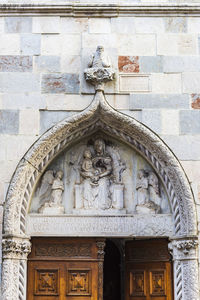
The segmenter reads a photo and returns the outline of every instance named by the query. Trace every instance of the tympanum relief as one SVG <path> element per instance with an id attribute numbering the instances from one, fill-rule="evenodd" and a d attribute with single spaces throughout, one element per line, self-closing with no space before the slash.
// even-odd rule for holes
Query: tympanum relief
<path id="1" fill-rule="evenodd" d="M 78 169 L 80 174 L 77 179 L 77 183 L 75 185 L 75 209 L 83 209 L 91 213 L 91 210 L 96 213 L 102 211 L 108 210 L 111 212 L 115 212 L 115 210 L 123 210 L 124 206 L 124 201 L 123 197 L 124 185 L 122 181 L 122 172 L 126 169 L 125 164 L 121 160 L 117 152 L 116 151 L 116 155 L 111 155 L 106 148 L 105 141 L 99 137 L 89 149 L 89 147 L 84 150 Z"/>
<path id="2" fill-rule="evenodd" d="M 153 169 L 141 156 L 128 146 L 102 134 L 93 136 L 83 141 L 64 152 L 54 161 L 50 165 L 48 169 L 41 178 L 32 201 L 30 212 L 48 215 L 70 214 L 71 215 L 116 215 L 139 214 L 162 214 L 171 212 L 167 196 L 163 185 Z"/>
<path id="3" fill-rule="evenodd" d="M 54 173 L 53 170 L 47 170 L 42 177 L 41 186 L 39 189 L 39 195 L 40 203 L 42 203 L 38 210 L 39 213 L 48 214 L 63 214 L 64 212 L 64 207 L 62 204 L 62 196 L 64 189 L 64 185 L 62 180 L 63 178 L 63 171 L 61 170 L 57 171 L 54 177 Z"/>
<path id="4" fill-rule="evenodd" d="M 138 171 L 136 188 L 137 192 L 137 199 L 136 212 L 141 213 L 160 213 L 161 211 L 161 200 L 160 193 L 159 182 L 158 178 L 154 172 L 145 170 L 141 169 Z"/>

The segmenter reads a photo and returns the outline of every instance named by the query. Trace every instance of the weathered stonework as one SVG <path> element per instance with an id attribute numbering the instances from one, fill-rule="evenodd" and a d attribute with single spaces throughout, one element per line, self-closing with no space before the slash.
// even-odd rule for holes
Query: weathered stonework
<path id="1" fill-rule="evenodd" d="M 199 300 L 197 236 L 197 220 L 199 221 L 199 150 L 200 141 L 199 128 L 199 53 L 200 11 L 199 0 L 187 1 L 158 0 L 154 3 L 139 1 L 112 0 L 112 5 L 105 0 L 97 5 L 93 0 L 73 2 L 47 0 L 39 5 L 31 0 L 15 2 L 0 0 L 0 106 L 1 110 L 0 119 L 1 142 L 0 153 L 1 164 L 0 185 L 0 201 L 3 206 L 6 197 L 3 230 L 10 236 L 4 236 L 3 249 L 3 271 L 2 282 L 3 300 L 26 300 L 26 256 L 30 250 L 27 235 L 47 235 L 56 234 L 58 227 L 62 236 L 78 235 L 76 221 L 80 226 L 79 236 L 94 235 L 113 237 L 126 236 L 175 238 L 172 243 L 174 264 L 174 282 L 175 300 Z M 27 214 L 31 199 L 40 179 L 53 161 L 61 152 L 100 132 L 129 146 L 147 161 L 164 187 L 169 198 L 173 216 L 157 214 L 143 217 L 139 214 L 112 216 L 105 215 L 97 220 L 94 216 L 87 219 L 81 216 L 69 215 L 51 216 Z M 94 88 L 85 81 L 83 73 L 89 60 L 89 55 L 94 51 L 98 44 L 102 44 L 111 58 L 116 80 L 107 82 L 104 91 L 107 100 L 117 111 L 110 107 L 101 92 L 97 92 L 94 101 L 89 108 L 77 115 L 76 112 L 85 109 L 89 104 Z M 113 72 L 110 67 L 101 66 L 98 72 L 91 65 L 88 69 L 88 77 L 99 91 L 103 90 L 102 81 L 113 79 Z M 126 57 L 125 61 L 118 70 L 118 57 Z M 126 59 L 136 57 L 133 64 Z M 11 181 L 11 176 L 18 163 L 18 166 Z M 185 173 L 180 165 L 179 159 L 185 168 Z M 169 151 L 168 144 L 176 156 Z M 49 130 L 37 140 L 45 130 Z M 98 272 L 103 272 L 101 264 Z M 101 294 L 102 284 L 98 290 Z M 25 156 L 22 155 L 30 148 Z"/>

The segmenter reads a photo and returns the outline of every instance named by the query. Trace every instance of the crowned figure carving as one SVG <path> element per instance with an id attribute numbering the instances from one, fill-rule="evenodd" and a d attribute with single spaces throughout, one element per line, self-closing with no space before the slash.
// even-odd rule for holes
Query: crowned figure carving
<path id="1" fill-rule="evenodd" d="M 114 78 L 115 73 L 111 66 L 110 58 L 105 54 L 104 49 L 102 46 L 98 46 L 95 53 L 92 56 L 89 63 L 88 64 L 88 68 L 84 72 L 86 80 L 87 81 L 94 85 L 96 90 L 104 90 L 104 83 L 109 82 L 107 81 L 112 81 Z"/>
<path id="2" fill-rule="evenodd" d="M 75 209 L 83 209 L 89 211 L 99 211 L 104 212 L 108 210 L 112 211 L 123 210 L 124 206 L 123 194 L 124 186 L 122 182 L 121 174 L 125 170 L 125 166 L 120 159 L 112 157 L 112 155 L 106 150 L 106 146 L 105 141 L 101 138 L 97 138 L 94 142 L 93 146 L 91 149 L 88 147 L 84 150 L 79 168 L 79 175 L 80 182 L 77 182 L 75 186 Z"/>

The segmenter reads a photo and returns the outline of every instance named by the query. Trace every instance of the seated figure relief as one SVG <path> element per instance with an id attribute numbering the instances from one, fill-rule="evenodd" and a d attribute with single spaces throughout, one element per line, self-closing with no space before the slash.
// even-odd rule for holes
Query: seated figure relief
<path id="1" fill-rule="evenodd" d="M 146 214 L 170 214 L 171 212 L 164 186 L 155 172 L 148 163 L 131 149 L 109 137 L 105 137 L 101 133 L 83 141 L 64 152 L 54 161 L 49 165 L 49 169 L 45 171 L 36 188 L 30 208 L 30 213 L 39 213 L 45 215 L 58 215 L 62 214 L 83 215 L 103 215 Z M 143 166 L 140 170 L 137 166 Z"/>
<path id="2" fill-rule="evenodd" d="M 158 178 L 154 172 L 149 172 L 142 169 L 138 171 L 138 172 L 136 188 L 137 192 L 137 199 L 136 212 L 139 213 L 160 213 L 161 211 L 161 199 L 159 189 L 159 183 Z"/>
<path id="3" fill-rule="evenodd" d="M 52 170 L 48 170 L 44 175 L 42 179 L 41 187 L 39 193 L 40 202 L 44 202 L 43 203 L 38 210 L 39 213 L 48 214 L 60 214 L 64 213 L 64 207 L 62 204 L 62 195 L 64 190 L 63 177 L 63 172 L 64 171 L 58 170 L 54 178 L 53 172 Z"/>
<path id="4" fill-rule="evenodd" d="M 80 182 L 77 182 L 75 186 L 75 209 L 96 210 L 102 210 L 104 211 L 110 209 L 123 209 L 124 205 L 123 194 L 124 186 L 121 180 L 121 173 L 125 170 L 125 166 L 120 160 L 116 158 L 114 162 L 113 158 L 106 150 L 105 140 L 99 138 L 94 141 L 92 152 L 89 147 L 84 150 L 81 163 L 79 169 L 80 177 Z"/>

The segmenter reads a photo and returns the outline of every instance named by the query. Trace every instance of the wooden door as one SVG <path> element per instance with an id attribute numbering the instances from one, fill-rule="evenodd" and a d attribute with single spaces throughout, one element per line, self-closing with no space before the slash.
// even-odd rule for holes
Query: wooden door
<path id="1" fill-rule="evenodd" d="M 28 269 L 27 298 L 29 300 L 101 300 L 102 292 L 103 273 L 102 269 L 103 259 L 103 248 L 105 244 L 103 240 L 80 238 L 75 239 L 61 238 L 58 239 L 54 238 L 34 238 L 32 241 L 32 251 L 28 259 Z"/>
<path id="2" fill-rule="evenodd" d="M 161 239 L 163 240 L 159 240 L 131 241 L 126 243 L 125 251 L 126 265 L 126 280 L 125 278 L 126 286 L 126 300 L 173 300 L 172 291 L 172 268 L 171 259 L 168 251 L 167 244 L 167 240 Z"/>

